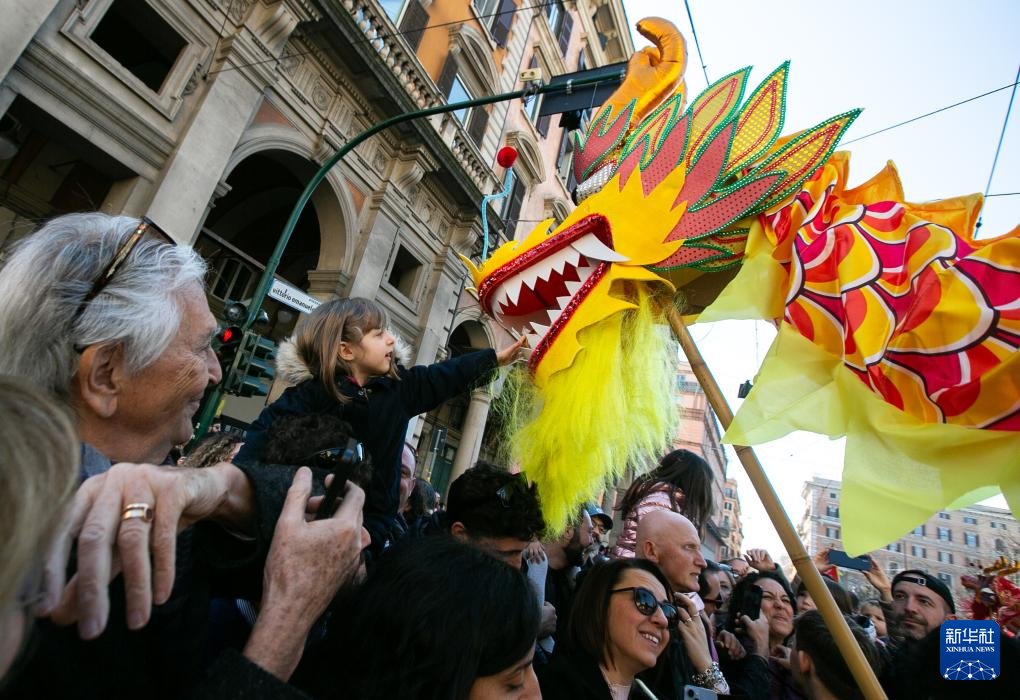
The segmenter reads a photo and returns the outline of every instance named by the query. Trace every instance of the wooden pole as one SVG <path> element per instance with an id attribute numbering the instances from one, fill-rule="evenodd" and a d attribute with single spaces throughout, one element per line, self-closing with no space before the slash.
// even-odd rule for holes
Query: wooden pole
<path id="1" fill-rule="evenodd" d="M 871 667 L 868 663 L 816 567 L 807 552 L 752 448 L 747 446 L 733 446 L 736 452 L 802 580 L 831 632 L 859 687 L 867 700 L 885 700 L 886 696 Z M 713 409 L 725 430 L 731 425 L 733 415 L 720 389 L 675 306 L 669 305 L 668 321 Z"/>

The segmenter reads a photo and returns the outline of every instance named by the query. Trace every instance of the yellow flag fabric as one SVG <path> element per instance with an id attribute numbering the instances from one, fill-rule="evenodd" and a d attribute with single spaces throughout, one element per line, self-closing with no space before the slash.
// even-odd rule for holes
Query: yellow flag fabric
<path id="1" fill-rule="evenodd" d="M 841 504 L 842 539 L 846 550 L 855 556 L 879 548 L 906 533 L 941 509 L 965 506 L 1004 491 L 1014 512 L 1020 503 L 1020 446 L 1016 432 L 979 430 L 953 425 L 924 423 L 885 402 L 842 365 L 842 361 L 820 349 L 784 323 L 764 362 L 753 389 L 726 433 L 725 442 L 741 445 L 765 443 L 799 429 L 834 437 L 847 436 Z"/>
<path id="2" fill-rule="evenodd" d="M 844 189 L 849 169 L 849 154 L 837 153 L 808 179 L 791 201 L 758 217 L 749 227 L 745 261 L 737 276 L 699 317 L 699 322 L 734 318 L 781 319 L 780 330 L 749 396 L 723 440 L 732 444 L 759 444 L 801 429 L 847 439 L 842 492 L 843 541 L 849 552 L 862 553 L 892 542 L 941 509 L 968 505 L 1002 490 L 1014 510 L 1020 502 L 1020 227 L 998 238 L 979 241 L 972 237 L 982 200 L 979 194 L 917 205 L 906 202 L 893 164 L 856 189 Z"/>

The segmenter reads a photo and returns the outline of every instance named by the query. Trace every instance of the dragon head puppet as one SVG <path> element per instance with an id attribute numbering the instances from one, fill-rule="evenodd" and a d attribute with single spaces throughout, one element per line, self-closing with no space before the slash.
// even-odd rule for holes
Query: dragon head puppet
<path id="1" fill-rule="evenodd" d="M 942 276 L 958 257 L 981 249 L 966 232 L 962 239 L 951 231 L 973 225 L 974 205 L 906 205 L 892 167 L 856 190 L 845 190 L 846 156 L 833 150 L 859 111 L 846 112 L 793 135 L 782 138 L 788 65 L 780 66 L 746 96 L 750 67 L 716 81 L 687 105 L 682 78 L 686 47 L 676 28 L 662 19 L 645 19 L 637 29 L 655 44 L 633 55 L 624 82 L 575 141 L 576 208 L 562 223 L 542 222 L 524 238 L 504 244 L 478 266 L 467 261 L 482 310 L 503 326 L 528 336 L 532 350 L 528 366 L 533 401 L 514 403 L 517 420 L 508 421 L 513 458 L 539 487 L 546 517 L 554 531 L 565 524 L 579 502 L 593 497 L 628 468 L 650 463 L 668 444 L 677 413 L 673 395 L 677 352 L 663 326 L 663 314 L 674 304 L 684 314 L 696 314 L 740 288 L 745 296 L 765 299 L 763 312 L 729 317 L 781 319 L 855 375 L 887 403 L 897 405 L 887 374 L 903 364 L 885 362 L 884 349 L 895 346 L 895 335 L 925 325 L 906 316 L 933 307 L 912 303 L 927 275 Z M 874 291 L 884 299 L 857 303 L 863 285 L 887 285 L 895 277 L 895 286 Z M 978 297 L 957 308 L 978 311 Z M 861 362 L 857 358 L 864 347 L 878 349 Z M 769 275 L 755 277 L 759 264 L 768 264 Z"/>

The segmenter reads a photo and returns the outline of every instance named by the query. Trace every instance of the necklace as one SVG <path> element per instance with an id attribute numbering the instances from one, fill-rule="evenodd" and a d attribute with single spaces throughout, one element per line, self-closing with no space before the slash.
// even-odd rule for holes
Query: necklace
<path id="1" fill-rule="evenodd" d="M 631 687 L 631 683 L 621 684 L 615 683 L 611 681 L 605 668 L 600 665 L 599 667 L 604 679 L 609 687 L 611 697 L 615 700 L 626 700 L 630 692 Z"/>

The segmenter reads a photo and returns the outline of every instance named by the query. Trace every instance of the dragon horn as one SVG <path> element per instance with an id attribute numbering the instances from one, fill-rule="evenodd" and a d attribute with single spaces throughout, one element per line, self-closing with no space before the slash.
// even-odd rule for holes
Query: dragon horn
<path id="1" fill-rule="evenodd" d="M 686 63 L 686 43 L 678 29 L 670 21 L 657 17 L 640 19 L 636 30 L 656 45 L 634 53 L 629 61 L 624 81 L 608 99 L 606 103 L 612 106 L 613 112 L 617 113 L 625 108 L 632 100 L 636 101 L 631 123 L 639 123 L 661 103 L 683 86 L 683 75 Z"/>

